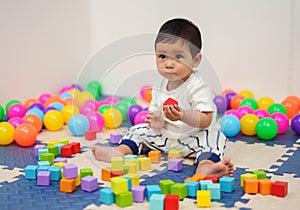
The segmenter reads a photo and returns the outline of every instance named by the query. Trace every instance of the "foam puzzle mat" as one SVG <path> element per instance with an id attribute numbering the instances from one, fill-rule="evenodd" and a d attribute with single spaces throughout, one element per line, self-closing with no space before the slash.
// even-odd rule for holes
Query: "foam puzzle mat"
<path id="1" fill-rule="evenodd" d="M 231 193 L 221 193 L 221 200 L 213 201 L 211 207 L 205 209 L 239 209 L 243 210 L 254 209 L 300 209 L 300 205 L 299 201 L 300 195 L 300 137 L 296 135 L 289 129 L 285 134 L 277 136 L 274 140 L 268 141 L 264 141 L 260 140 L 256 137 L 248 137 L 240 135 L 230 139 L 227 145 L 225 157 L 230 157 L 235 165 L 235 170 L 234 174 L 235 182 L 235 190 Z M 114 204 L 109 206 L 102 204 L 99 199 L 99 189 L 110 186 L 110 182 L 105 182 L 101 180 L 101 168 L 110 166 L 110 164 L 95 160 L 89 148 L 93 144 L 109 144 L 109 135 L 112 133 L 119 133 L 123 134 L 127 129 L 126 125 L 116 130 L 104 130 L 97 134 L 97 140 L 92 141 L 88 141 L 83 137 L 74 137 L 65 125 L 62 130 L 56 132 L 44 131 L 39 134 L 37 143 L 46 143 L 50 141 L 64 138 L 81 143 L 82 151 L 68 159 L 68 163 L 74 163 L 80 168 L 92 168 L 95 176 L 98 178 L 99 186 L 98 190 L 90 193 L 82 191 L 79 187 L 72 193 L 64 193 L 59 191 L 59 182 L 51 181 L 50 186 L 37 186 L 37 181 L 24 179 L 24 168 L 28 165 L 37 165 L 37 159 L 34 155 L 34 146 L 23 148 L 14 143 L 7 146 L 0 146 L 0 209 L 61 209 L 65 210 L 70 209 L 122 209 Z M 253 194 L 245 194 L 239 184 L 241 174 L 261 169 L 267 172 L 267 177 L 274 181 L 284 181 L 288 182 L 288 192 L 287 196 L 283 198 L 270 195 Z M 171 179 L 175 182 L 183 182 L 184 178 L 194 175 L 195 167 L 193 160 L 188 159 L 184 160 L 183 169 L 179 172 L 168 171 L 166 157 L 163 156 L 161 163 L 157 164 L 152 164 L 152 170 L 148 171 L 139 171 L 141 183 L 141 185 L 155 184 L 159 184 L 159 180 L 166 179 Z M 180 201 L 180 209 L 197 209 L 195 198 L 186 198 Z M 136 203 L 123 209 L 150 209 L 150 203 L 146 200 L 142 203 Z"/>

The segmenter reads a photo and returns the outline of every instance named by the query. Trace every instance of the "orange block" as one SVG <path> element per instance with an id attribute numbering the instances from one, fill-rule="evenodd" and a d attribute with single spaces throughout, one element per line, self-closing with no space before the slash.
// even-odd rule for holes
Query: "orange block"
<path id="1" fill-rule="evenodd" d="M 161 151 L 153 151 L 155 150 L 151 151 L 148 153 L 148 158 L 150 158 L 152 163 L 160 163 L 161 161 Z"/>
<path id="2" fill-rule="evenodd" d="M 189 178 L 184 179 L 184 182 L 192 181 L 196 181 L 191 177 L 187 177 Z"/>
<path id="3" fill-rule="evenodd" d="M 108 168 L 102 168 L 101 173 L 101 179 L 104 181 L 110 181 L 111 175 L 111 168 L 110 167 Z"/>
<path id="4" fill-rule="evenodd" d="M 194 182 L 195 181 L 198 182 L 205 179 L 206 175 L 202 174 L 194 174 L 192 178 Z"/>
<path id="5" fill-rule="evenodd" d="M 60 190 L 61 192 L 65 192 L 72 193 L 74 190 L 75 192 L 76 186 L 76 178 L 68 179 L 64 177 L 60 180 Z"/>
<path id="6" fill-rule="evenodd" d="M 257 179 L 249 178 L 245 178 L 244 180 L 244 184 L 243 188 L 245 193 L 252 194 L 257 194 L 258 192 L 258 181 Z"/>
<path id="7" fill-rule="evenodd" d="M 272 181 L 268 179 L 260 179 L 262 180 L 258 180 L 258 189 L 259 193 L 263 195 L 267 195 L 271 194 L 272 186 Z"/>

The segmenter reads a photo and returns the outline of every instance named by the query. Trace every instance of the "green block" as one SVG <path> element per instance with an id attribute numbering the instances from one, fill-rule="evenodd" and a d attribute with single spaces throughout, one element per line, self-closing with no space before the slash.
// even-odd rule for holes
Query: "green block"
<path id="1" fill-rule="evenodd" d="M 187 185 L 182 183 L 175 183 L 177 184 L 173 184 L 170 189 L 170 194 L 175 194 L 179 195 L 180 200 L 185 198 L 186 196 L 187 198 Z"/>
<path id="2" fill-rule="evenodd" d="M 170 187 L 176 183 L 174 182 L 173 181 L 169 179 L 170 180 L 160 180 L 160 183 L 159 184 L 163 195 L 164 194 L 170 194 Z"/>
<path id="3" fill-rule="evenodd" d="M 55 157 L 53 153 L 44 153 L 40 154 L 40 161 L 47 161 L 51 164 L 52 164 L 54 159 L 55 159 Z"/>
<path id="4" fill-rule="evenodd" d="M 257 171 L 252 171 L 252 173 L 257 175 L 257 179 L 259 180 L 262 179 L 266 179 L 266 172 L 262 170 L 255 170 Z"/>
<path id="5" fill-rule="evenodd" d="M 169 150 L 168 154 L 180 154 L 180 150 Z"/>
<path id="6" fill-rule="evenodd" d="M 44 148 L 48 149 L 49 153 L 52 153 L 56 156 L 58 156 L 58 147 L 56 146 L 47 146 Z"/>
<path id="7" fill-rule="evenodd" d="M 93 172 L 91 168 L 84 168 L 80 169 L 80 178 L 82 178 L 86 176 L 93 176 Z"/>
<path id="8" fill-rule="evenodd" d="M 128 192 L 124 192 L 116 195 L 115 200 L 116 198 L 116 205 L 117 205 L 123 208 L 129 206 L 131 206 L 133 203 L 133 195 L 131 191 L 126 191 Z"/>

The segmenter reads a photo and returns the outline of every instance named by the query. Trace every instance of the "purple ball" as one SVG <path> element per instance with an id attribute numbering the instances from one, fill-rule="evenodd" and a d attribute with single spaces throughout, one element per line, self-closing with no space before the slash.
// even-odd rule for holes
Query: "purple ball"
<path id="1" fill-rule="evenodd" d="M 300 114 L 298 114 L 294 116 L 291 121 L 291 127 L 294 132 L 298 135 L 300 135 Z"/>
<path id="2" fill-rule="evenodd" d="M 48 111 L 53 110 L 58 110 L 54 107 L 48 106 L 50 107 L 46 107 L 43 111 L 43 112 L 45 115 Z"/>
<path id="3" fill-rule="evenodd" d="M 129 107 L 127 111 L 127 116 L 129 120 L 132 124 L 134 124 L 134 120 L 136 115 L 141 111 L 144 109 L 139 105 L 138 104 L 134 104 L 130 106 Z"/>
<path id="4" fill-rule="evenodd" d="M 237 95 L 238 94 L 234 92 L 230 92 L 225 95 L 227 106 L 228 109 L 230 105 L 230 102 L 233 96 Z"/>
<path id="5" fill-rule="evenodd" d="M 33 108 L 37 108 L 41 110 L 42 111 L 44 111 L 45 108 L 43 104 L 39 103 L 34 103 L 30 105 L 28 109 L 29 110 Z"/>
<path id="6" fill-rule="evenodd" d="M 73 87 L 75 89 L 79 90 L 81 93 L 83 90 L 83 88 L 78 84 L 72 84 L 71 87 Z"/>
<path id="7" fill-rule="evenodd" d="M 217 112 L 218 114 L 222 114 L 227 110 L 227 106 L 226 99 L 224 96 L 218 95 L 214 97 L 213 101 L 217 108 Z"/>

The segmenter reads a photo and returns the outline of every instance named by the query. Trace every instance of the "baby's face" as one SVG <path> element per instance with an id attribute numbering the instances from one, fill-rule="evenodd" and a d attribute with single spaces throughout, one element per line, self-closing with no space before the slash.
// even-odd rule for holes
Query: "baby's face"
<path id="1" fill-rule="evenodd" d="M 160 42 L 156 44 L 156 61 L 158 72 L 164 77 L 170 81 L 176 81 L 180 80 L 184 82 L 188 79 L 191 73 L 193 68 L 196 64 L 190 52 L 188 45 L 179 41 L 175 43 L 166 43 Z"/>

